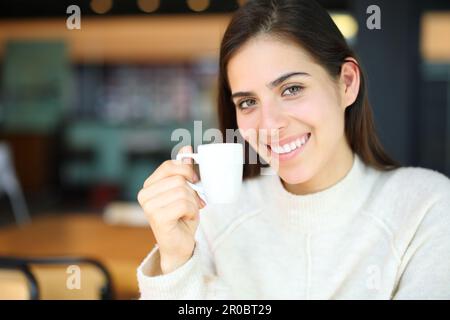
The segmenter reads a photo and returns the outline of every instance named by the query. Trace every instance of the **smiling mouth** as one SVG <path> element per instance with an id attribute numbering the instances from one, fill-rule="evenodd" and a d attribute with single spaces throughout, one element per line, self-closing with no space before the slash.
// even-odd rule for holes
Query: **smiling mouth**
<path id="1" fill-rule="evenodd" d="M 292 153 L 297 150 L 302 148 L 309 140 L 311 136 L 311 133 L 309 133 L 295 140 L 285 144 L 281 146 L 275 145 L 266 145 L 268 149 L 272 152 L 277 155 L 286 155 Z"/>

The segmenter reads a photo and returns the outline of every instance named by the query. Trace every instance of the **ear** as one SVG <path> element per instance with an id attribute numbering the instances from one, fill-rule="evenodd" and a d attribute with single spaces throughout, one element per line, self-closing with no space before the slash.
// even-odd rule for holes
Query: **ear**
<path id="1" fill-rule="evenodd" d="M 359 67 L 357 62 L 354 58 L 348 57 L 342 65 L 341 69 L 340 80 L 341 89 L 342 105 L 344 109 L 353 104 L 358 96 L 360 84 L 360 72 Z"/>

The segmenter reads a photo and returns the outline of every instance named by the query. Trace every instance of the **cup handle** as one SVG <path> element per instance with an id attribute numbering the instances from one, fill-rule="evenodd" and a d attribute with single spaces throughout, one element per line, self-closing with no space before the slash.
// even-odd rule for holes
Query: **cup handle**
<path id="1" fill-rule="evenodd" d="M 194 153 L 180 153 L 176 155 L 176 160 L 181 160 L 185 158 L 192 158 L 195 162 L 199 163 L 198 154 Z"/>
<path id="2" fill-rule="evenodd" d="M 205 192 L 201 182 L 194 184 L 188 181 L 187 180 L 188 185 L 197 192 L 200 198 L 207 204 L 207 202 Z M 192 153 L 180 153 L 176 155 L 176 160 L 181 160 L 185 158 L 192 158 L 195 162 L 199 163 L 198 154 Z"/>

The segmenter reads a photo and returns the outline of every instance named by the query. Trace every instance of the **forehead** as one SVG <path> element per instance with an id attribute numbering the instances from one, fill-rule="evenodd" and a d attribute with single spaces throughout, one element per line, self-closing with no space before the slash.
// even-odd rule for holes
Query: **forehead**
<path id="1" fill-rule="evenodd" d="M 229 61 L 227 71 L 231 89 L 251 89 L 250 85 L 254 86 L 258 83 L 265 84 L 288 72 L 306 72 L 312 75 L 317 72 L 318 66 L 307 52 L 302 47 L 291 41 L 278 39 L 271 37 L 263 36 L 259 36 L 248 41 L 235 53 Z"/>

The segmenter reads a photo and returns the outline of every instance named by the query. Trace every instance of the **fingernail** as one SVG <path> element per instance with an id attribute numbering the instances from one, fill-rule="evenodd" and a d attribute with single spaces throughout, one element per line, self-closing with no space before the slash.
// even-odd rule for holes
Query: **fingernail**
<path id="1" fill-rule="evenodd" d="M 198 182 L 199 180 L 199 179 L 198 175 L 194 172 L 193 180 L 194 182 Z"/>

